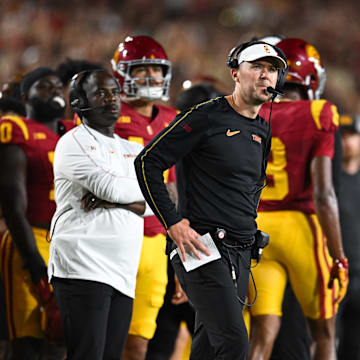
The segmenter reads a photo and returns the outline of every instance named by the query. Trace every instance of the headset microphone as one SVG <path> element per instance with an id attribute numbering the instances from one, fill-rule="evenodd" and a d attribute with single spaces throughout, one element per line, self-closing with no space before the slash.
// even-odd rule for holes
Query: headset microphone
<path id="1" fill-rule="evenodd" d="M 83 108 L 80 109 L 82 112 L 87 111 L 98 109 L 106 108 L 108 106 L 106 105 L 102 106 L 97 106 L 93 107 Z"/>
<path id="2" fill-rule="evenodd" d="M 80 103 L 79 99 L 76 99 L 71 102 L 71 106 L 73 110 L 73 111 L 78 112 L 84 112 L 86 111 L 104 108 L 109 105 L 107 105 L 91 107 L 82 108 L 78 107 L 79 101 Z"/>
<path id="3" fill-rule="evenodd" d="M 275 98 L 277 95 L 284 96 L 284 93 L 270 86 L 268 86 L 266 90 L 268 90 L 266 91 L 274 95 Z"/>

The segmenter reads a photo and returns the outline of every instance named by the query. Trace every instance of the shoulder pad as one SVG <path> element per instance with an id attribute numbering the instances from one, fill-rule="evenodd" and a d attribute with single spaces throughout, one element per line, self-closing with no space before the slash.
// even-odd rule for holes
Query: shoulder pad
<path id="1" fill-rule="evenodd" d="M 312 100 L 311 103 L 311 111 L 312 117 L 316 125 L 317 129 L 327 131 L 336 131 L 339 125 L 339 116 L 337 108 L 334 104 L 329 101 L 325 100 Z"/>

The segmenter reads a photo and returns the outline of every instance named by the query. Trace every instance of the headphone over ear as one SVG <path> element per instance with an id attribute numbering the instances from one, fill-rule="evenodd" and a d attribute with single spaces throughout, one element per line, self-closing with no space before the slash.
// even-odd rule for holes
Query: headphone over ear
<path id="1" fill-rule="evenodd" d="M 69 87 L 69 96 L 70 104 L 72 111 L 80 116 L 82 115 L 82 111 L 86 108 L 88 108 L 88 101 L 87 96 L 82 86 L 85 80 L 94 70 L 86 70 L 76 74 L 75 74 L 71 80 Z"/>
<path id="2" fill-rule="evenodd" d="M 241 44 L 235 47 L 230 51 L 228 55 L 227 66 L 232 69 L 236 69 L 239 67 L 238 58 L 241 52 L 245 49 L 253 45 L 260 44 L 264 44 L 272 47 L 283 60 L 287 63 L 286 55 L 281 49 L 276 46 L 263 41 L 250 41 Z M 284 69 L 278 69 L 278 73 L 277 82 L 275 88 L 276 91 L 282 92 L 285 82 L 288 71 L 288 66 Z"/>

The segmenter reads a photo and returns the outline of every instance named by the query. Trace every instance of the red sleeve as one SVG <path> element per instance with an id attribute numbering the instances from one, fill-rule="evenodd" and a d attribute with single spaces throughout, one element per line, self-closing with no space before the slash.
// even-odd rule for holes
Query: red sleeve
<path id="1" fill-rule="evenodd" d="M 330 102 L 325 100 L 316 100 L 311 103 L 312 109 L 312 115 L 316 125 L 318 129 L 317 133 L 317 137 L 314 148 L 312 153 L 313 157 L 324 156 L 328 156 L 332 158 L 334 153 L 334 135 L 338 127 L 339 123 L 339 115 L 336 106 Z"/>

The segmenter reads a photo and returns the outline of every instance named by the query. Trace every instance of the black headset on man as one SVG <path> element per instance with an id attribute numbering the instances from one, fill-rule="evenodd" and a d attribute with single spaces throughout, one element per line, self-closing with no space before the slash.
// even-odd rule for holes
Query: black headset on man
<path id="1" fill-rule="evenodd" d="M 122 91 L 118 80 L 105 70 L 101 69 L 92 69 L 90 70 L 85 70 L 77 74 L 75 74 L 71 80 L 69 87 L 69 95 L 70 105 L 73 112 L 77 114 L 80 118 L 83 116 L 83 112 L 95 109 L 96 108 L 102 108 L 103 106 L 94 107 L 90 107 L 88 101 L 87 95 L 83 88 L 83 85 L 86 79 L 92 74 L 100 72 L 103 72 L 110 75 L 115 81 L 118 87 L 119 91 Z"/>
<path id="2" fill-rule="evenodd" d="M 254 45 L 259 44 L 263 44 L 272 47 L 281 58 L 287 63 L 286 55 L 281 49 L 276 46 L 263 41 L 252 41 L 247 42 L 243 43 L 233 48 L 229 53 L 227 62 L 227 66 L 232 69 L 237 69 L 239 66 L 238 59 L 241 52 L 247 48 Z M 278 75 L 276 85 L 274 90 L 271 86 L 267 88 L 268 92 L 273 93 L 273 101 L 277 95 L 283 95 L 283 89 L 288 71 L 288 66 L 284 69 L 278 69 Z"/>

